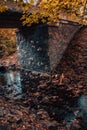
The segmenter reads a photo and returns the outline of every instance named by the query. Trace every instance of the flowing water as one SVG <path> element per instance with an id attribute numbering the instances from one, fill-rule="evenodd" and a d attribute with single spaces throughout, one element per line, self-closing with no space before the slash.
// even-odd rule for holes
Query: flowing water
<path id="1" fill-rule="evenodd" d="M 0 89 L 2 89 L 1 95 L 2 94 L 3 94 L 8 97 L 11 98 L 15 98 L 13 99 L 17 98 L 21 98 L 22 92 L 22 87 L 21 83 L 20 72 L 18 71 L 14 71 L 10 70 L 4 73 L 0 73 Z"/>

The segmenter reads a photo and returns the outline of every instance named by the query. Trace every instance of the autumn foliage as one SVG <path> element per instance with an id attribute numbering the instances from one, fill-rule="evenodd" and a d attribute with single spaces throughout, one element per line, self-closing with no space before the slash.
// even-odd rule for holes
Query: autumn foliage
<path id="1" fill-rule="evenodd" d="M 50 24 L 53 23 L 57 23 L 59 19 L 64 19 L 66 16 L 66 19 L 68 19 L 72 21 L 77 22 L 81 24 L 85 24 L 86 26 L 87 22 L 87 0 L 5 0 L 2 2 L 0 2 L 0 12 L 7 10 L 10 7 L 6 6 L 9 1 L 12 4 L 16 3 L 16 9 L 21 10 L 23 14 L 21 20 L 22 20 L 24 25 L 28 25 L 29 26 L 34 23 L 40 23 L 38 22 Z"/>
<path id="2" fill-rule="evenodd" d="M 82 1 L 84 0 L 49 0 L 45 1 L 47 0 L 42 0 L 40 3 L 35 6 L 33 6 L 33 3 L 26 4 L 23 8 L 23 16 L 22 18 L 24 22 L 22 23 L 29 25 L 33 23 L 38 23 L 39 21 L 45 23 L 49 24 L 52 23 L 57 23 L 59 19 L 64 19 L 65 16 L 66 18 L 66 19 L 70 19 L 70 20 L 78 22 L 82 24 L 86 24 L 86 18 L 85 20 L 86 10 L 86 0 Z M 67 17 L 68 15 L 68 18 Z"/>
<path id="3" fill-rule="evenodd" d="M 16 36 L 14 30 L 15 29 L 8 29 L 10 30 L 6 29 L 1 29 L 0 27 L 0 57 L 3 58 L 4 58 L 9 55 L 14 53 L 16 50 Z"/>

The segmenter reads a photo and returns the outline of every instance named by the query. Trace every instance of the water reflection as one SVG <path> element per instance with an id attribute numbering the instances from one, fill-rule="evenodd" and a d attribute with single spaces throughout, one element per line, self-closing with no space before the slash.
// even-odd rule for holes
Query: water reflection
<path id="1" fill-rule="evenodd" d="M 8 97 L 16 99 L 14 98 L 21 98 L 22 90 L 21 82 L 20 73 L 19 71 L 12 71 L 10 70 L 5 73 L 0 73 L 0 88 L 1 86 L 4 90 L 4 95 Z"/>

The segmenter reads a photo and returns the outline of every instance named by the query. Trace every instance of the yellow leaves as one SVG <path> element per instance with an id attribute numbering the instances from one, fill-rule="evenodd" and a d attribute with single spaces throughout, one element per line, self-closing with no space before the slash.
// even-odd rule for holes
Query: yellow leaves
<path id="1" fill-rule="evenodd" d="M 83 16 L 84 12 L 84 6 L 81 6 L 79 9 L 80 16 Z"/>
<path id="2" fill-rule="evenodd" d="M 77 18 L 79 17 L 75 15 L 77 14 L 72 13 L 74 14 L 68 15 L 68 19 L 74 22 L 80 22 L 80 18 Z"/>
<path id="3" fill-rule="evenodd" d="M 4 57 L 3 58 L 8 55 L 15 52 L 16 50 L 16 35 L 14 31 L 16 30 L 12 29 L 8 29 L 10 30 L 6 29 L 0 29 L 0 56 Z"/>
<path id="4" fill-rule="evenodd" d="M 0 1 L 0 12 L 4 12 L 4 11 L 8 10 L 8 8 L 5 3 L 5 1 Z"/>
<path id="5" fill-rule="evenodd" d="M 59 19 L 60 18 L 64 19 L 64 15 L 61 15 L 66 13 L 68 18 L 73 20 L 75 22 L 79 21 L 84 20 L 85 13 L 87 10 L 87 8 L 85 8 L 87 3 L 87 0 L 26 0 L 26 2 L 22 0 L 14 0 L 16 1 L 17 1 L 18 5 L 18 6 L 21 10 L 23 13 L 23 15 L 21 19 L 22 20 L 24 25 L 26 24 L 26 25 L 30 26 L 31 24 L 40 22 L 45 23 L 56 23 Z M 6 10 L 7 10 L 7 6 L 4 4 L 2 5 L 4 6 L 0 6 L 0 11 L 2 12 Z M 10 0 L 12 1 L 14 1 L 12 0 Z M 1 5 L 1 3 L 0 4 Z"/>
<path id="6" fill-rule="evenodd" d="M 4 6 L 0 7 L 0 12 L 3 12 L 9 9 L 8 8 L 7 6 Z"/>
<path id="7" fill-rule="evenodd" d="M 32 11 L 32 16 L 30 13 L 28 18 L 27 15 L 28 14 L 24 14 L 21 19 L 23 20 L 23 24 L 29 26 L 34 23 L 38 23 L 39 21 L 40 16 L 39 15 L 38 11 L 34 11 L 33 13 Z"/>
<path id="8" fill-rule="evenodd" d="M 44 19 L 40 20 L 43 22 L 41 23 L 46 23 L 46 20 Z"/>
<path id="9" fill-rule="evenodd" d="M 84 0 L 84 3 L 83 0 L 43 0 L 38 4 L 40 5 L 34 6 L 36 5 L 32 4 L 29 3 L 28 7 L 25 7 L 23 11 L 23 15 L 22 20 L 26 21 L 22 23 L 24 23 L 30 26 L 31 24 L 39 22 L 45 23 L 49 24 L 50 23 L 54 23 L 52 22 L 56 23 L 59 19 L 61 15 L 62 14 L 66 12 L 66 13 L 68 16 L 68 18 L 72 19 L 74 21 L 79 21 L 79 18 L 80 20 L 82 16 L 83 18 L 85 5 L 86 4 L 86 0 Z M 61 17 L 62 19 L 64 18 L 62 17 Z"/>

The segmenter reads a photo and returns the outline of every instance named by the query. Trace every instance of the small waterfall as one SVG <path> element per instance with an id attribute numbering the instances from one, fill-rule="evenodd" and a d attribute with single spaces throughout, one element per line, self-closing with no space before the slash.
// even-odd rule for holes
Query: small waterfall
<path id="1" fill-rule="evenodd" d="M 22 88 L 21 84 L 20 73 L 16 71 L 15 72 L 11 71 L 7 72 L 5 76 L 6 76 L 7 83 L 8 89 L 7 87 L 8 91 L 11 91 L 11 94 L 10 92 L 8 96 L 10 97 L 17 98 L 18 98 L 17 94 L 18 95 L 21 95 L 22 93 Z M 19 96 L 20 97 L 22 96 Z"/>
<path id="2" fill-rule="evenodd" d="M 21 83 L 20 72 L 18 71 L 12 71 L 10 70 L 0 76 L 0 79 L 2 79 L 4 79 L 2 81 L 0 80 L 1 81 L 0 83 L 0 87 L 1 85 L 4 90 L 4 95 L 10 98 L 16 99 L 21 98 L 22 94 L 22 87 Z"/>
<path id="3" fill-rule="evenodd" d="M 7 85 L 12 85 L 14 82 L 14 77 L 12 72 L 7 72 L 6 75 Z"/>

